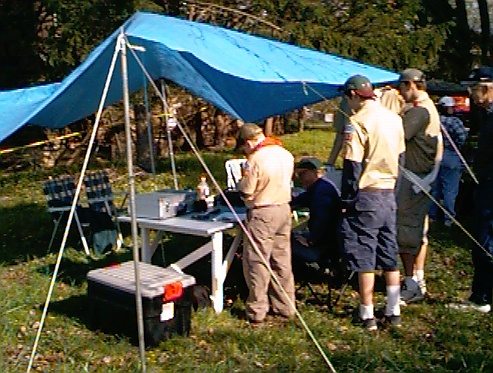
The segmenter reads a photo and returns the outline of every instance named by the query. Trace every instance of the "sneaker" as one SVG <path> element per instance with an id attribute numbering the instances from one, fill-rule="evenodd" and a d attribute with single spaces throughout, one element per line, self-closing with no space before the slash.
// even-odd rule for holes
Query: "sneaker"
<path id="1" fill-rule="evenodd" d="M 444 226 L 448 228 L 450 228 L 453 224 L 454 223 L 450 220 L 446 220 L 444 223 Z"/>
<path id="2" fill-rule="evenodd" d="M 466 301 L 462 303 L 452 303 L 446 306 L 447 308 L 462 311 L 476 311 L 482 313 L 489 313 L 491 310 L 491 305 L 489 304 L 478 304 L 470 301 Z"/>
<path id="3" fill-rule="evenodd" d="M 367 331 L 372 332 L 377 330 L 377 322 L 375 318 L 370 318 L 372 319 L 367 319 L 361 320 L 363 326 Z"/>
<path id="4" fill-rule="evenodd" d="M 401 306 L 409 303 L 416 302 L 420 301 L 424 299 L 424 295 L 420 287 L 416 282 L 411 280 L 413 282 L 411 283 L 404 282 L 401 289 L 400 298 Z M 425 288 L 426 290 L 426 284 L 424 284 Z"/>
<path id="5" fill-rule="evenodd" d="M 383 323 L 391 326 L 397 328 L 401 327 L 401 319 L 400 315 L 389 315 L 391 316 L 385 315 L 383 321 Z"/>

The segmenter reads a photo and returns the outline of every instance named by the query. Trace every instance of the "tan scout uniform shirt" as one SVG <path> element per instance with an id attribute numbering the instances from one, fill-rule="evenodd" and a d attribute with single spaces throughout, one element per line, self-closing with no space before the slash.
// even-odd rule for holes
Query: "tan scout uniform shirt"
<path id="1" fill-rule="evenodd" d="M 411 171 L 420 174 L 426 174 L 430 172 L 435 165 L 435 156 L 437 152 L 438 142 L 438 138 L 441 134 L 439 114 L 433 102 L 425 91 L 420 91 L 419 95 L 413 106 L 425 108 L 429 114 L 429 123 L 423 123 L 419 120 L 408 120 L 407 116 L 412 116 L 413 107 L 403 114 L 404 122 L 404 127 L 406 139 L 406 158 L 405 167 Z"/>
<path id="2" fill-rule="evenodd" d="M 378 101 L 366 100 L 360 110 L 349 118 L 353 128 L 353 132 L 345 137 L 345 159 L 362 163 L 363 169 L 358 184 L 360 190 L 367 188 L 380 189 L 394 189 L 399 171 L 398 167 L 399 155 L 405 152 L 405 144 L 402 120 L 399 116 L 381 105 Z"/>
<path id="3" fill-rule="evenodd" d="M 263 147 L 249 155 L 246 165 L 247 172 L 240 181 L 237 188 L 245 195 L 244 200 L 247 207 L 250 208 L 289 203 L 291 199 L 291 182 L 294 169 L 294 159 L 290 152 L 278 145 L 269 145 Z"/>

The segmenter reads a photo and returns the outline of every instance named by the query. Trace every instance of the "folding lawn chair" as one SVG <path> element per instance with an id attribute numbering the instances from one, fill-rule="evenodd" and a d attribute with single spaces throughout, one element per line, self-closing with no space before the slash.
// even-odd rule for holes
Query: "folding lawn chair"
<path id="1" fill-rule="evenodd" d="M 115 205 L 114 198 L 108 174 L 104 169 L 100 171 L 97 171 L 86 174 L 84 181 L 87 198 L 91 211 L 98 213 L 105 213 L 109 215 L 115 225 L 118 232 L 116 242 L 117 248 L 120 249 L 123 242 L 123 239 L 118 221 L 116 218 L 124 209 L 122 207 L 117 208 Z M 121 207 L 126 202 L 126 194 L 122 202 Z"/>
<path id="2" fill-rule="evenodd" d="M 71 175 L 47 180 L 42 185 L 48 206 L 48 211 L 52 217 L 54 226 L 48 249 L 50 250 L 54 241 L 59 225 L 63 218 L 67 216 L 72 204 L 76 189 L 75 180 Z M 90 255 L 89 249 L 80 218 L 77 211 L 81 206 L 77 205 L 74 213 L 74 217 L 84 250 L 86 255 Z"/>

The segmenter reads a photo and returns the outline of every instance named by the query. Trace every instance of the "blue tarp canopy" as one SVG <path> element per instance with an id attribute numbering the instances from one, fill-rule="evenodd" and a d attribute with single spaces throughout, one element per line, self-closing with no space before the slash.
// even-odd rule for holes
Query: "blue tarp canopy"
<path id="1" fill-rule="evenodd" d="M 84 62 L 60 83 L 0 92 L 0 142 L 27 123 L 52 128 L 60 128 L 95 113 L 99 105 L 119 34 L 122 30 L 132 45 L 141 46 L 146 50 L 136 52 L 152 79 L 168 79 L 235 117 L 248 122 L 254 122 L 339 95 L 338 88 L 350 75 L 361 74 L 366 76 L 374 83 L 387 83 L 397 80 L 397 74 L 389 71 L 336 56 L 206 24 L 202 24 L 151 13 L 138 12 L 95 49 Z M 144 74 L 132 54 L 128 52 L 128 76 L 130 93 L 137 91 L 146 84 Z M 123 98 L 120 60 L 119 58 L 112 78 L 105 106 L 115 103 Z"/>

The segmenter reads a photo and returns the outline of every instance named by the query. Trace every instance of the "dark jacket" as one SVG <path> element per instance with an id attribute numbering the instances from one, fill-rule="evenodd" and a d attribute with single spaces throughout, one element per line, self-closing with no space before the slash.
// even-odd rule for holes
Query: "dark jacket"
<path id="1" fill-rule="evenodd" d="M 481 120 L 476 153 L 474 157 L 474 169 L 479 182 L 489 180 L 493 180 L 493 104 L 488 109 L 484 111 Z"/>
<path id="2" fill-rule="evenodd" d="M 309 208 L 310 215 L 308 223 L 309 234 L 308 238 L 310 245 L 319 247 L 326 252 L 338 251 L 338 230 L 340 225 L 341 213 L 341 200 L 337 190 L 332 182 L 322 177 L 320 178 L 305 191 L 292 200 L 291 205 L 294 208 L 306 207 Z"/>

